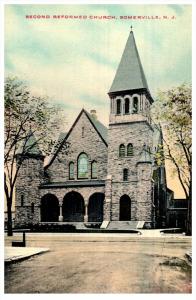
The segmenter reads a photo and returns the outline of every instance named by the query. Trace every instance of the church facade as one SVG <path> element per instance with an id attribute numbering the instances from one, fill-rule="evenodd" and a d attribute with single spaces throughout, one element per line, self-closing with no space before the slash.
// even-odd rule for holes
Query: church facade
<path id="1" fill-rule="evenodd" d="M 21 168 L 16 185 L 16 225 L 24 225 L 46 223 L 56 223 L 61 224 L 70 223 L 96 223 L 101 225 L 105 220 L 108 226 L 116 221 L 117 226 L 122 222 L 138 224 L 148 228 L 165 226 L 167 195 L 166 177 L 164 163 L 158 167 L 154 158 L 158 145 L 162 143 L 162 133 L 152 123 L 150 115 L 150 108 L 153 102 L 147 83 L 136 45 L 133 32 L 131 30 L 123 54 L 111 87 L 108 94 L 110 103 L 109 125 L 107 129 L 96 117 L 96 111 L 88 112 L 83 108 L 68 133 L 60 135 L 56 145 L 46 163 L 45 157 L 37 146 L 30 150 Z M 34 135 L 31 139 L 35 139 Z"/>

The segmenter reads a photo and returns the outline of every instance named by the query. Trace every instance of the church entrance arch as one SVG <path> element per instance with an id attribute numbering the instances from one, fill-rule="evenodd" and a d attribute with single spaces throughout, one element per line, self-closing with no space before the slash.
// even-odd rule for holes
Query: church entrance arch
<path id="1" fill-rule="evenodd" d="M 104 197 L 105 197 L 103 193 L 94 193 L 94 194 L 90 196 L 89 200 L 88 209 L 88 221 L 91 222 L 102 222 L 103 220 L 103 213 Z"/>
<path id="2" fill-rule="evenodd" d="M 84 200 L 81 194 L 73 191 L 66 194 L 63 201 L 62 211 L 63 215 L 63 221 L 66 222 L 83 222 L 84 220 L 84 215 L 85 211 Z"/>
<path id="3" fill-rule="evenodd" d="M 59 212 L 60 211 L 59 207 L 59 203 L 58 199 L 55 195 L 51 194 L 47 194 L 43 196 L 41 200 L 41 222 L 58 222 Z"/>
<path id="4" fill-rule="evenodd" d="M 122 221 L 130 221 L 131 219 L 131 200 L 129 196 L 127 195 L 123 195 L 120 199 L 120 213 L 119 220 Z"/>

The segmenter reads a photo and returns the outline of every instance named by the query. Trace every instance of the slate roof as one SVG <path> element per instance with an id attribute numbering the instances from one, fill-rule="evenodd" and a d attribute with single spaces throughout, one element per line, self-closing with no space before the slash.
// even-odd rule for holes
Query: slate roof
<path id="1" fill-rule="evenodd" d="M 48 166 L 51 162 L 53 158 L 56 153 L 56 152 L 61 144 L 64 140 L 67 134 L 68 133 L 61 132 L 58 137 L 58 138 L 55 143 L 53 147 L 49 156 L 45 158 L 44 163 L 44 167 Z"/>
<path id="2" fill-rule="evenodd" d="M 153 124 L 152 123 L 153 131 L 154 131 L 153 134 L 153 149 L 157 148 L 158 145 L 162 143 L 162 129 L 157 127 L 157 125 Z"/>
<path id="3" fill-rule="evenodd" d="M 18 149 L 16 153 L 17 154 L 23 154 L 38 155 L 43 155 L 43 154 L 38 145 L 35 136 L 32 131 L 29 131 L 29 136 L 28 140 L 24 140 L 21 144 L 21 145 Z"/>
<path id="4" fill-rule="evenodd" d="M 140 155 L 140 157 L 138 161 L 138 163 L 152 163 L 152 159 L 151 155 L 148 150 L 147 150 L 145 146 L 144 146 L 142 151 Z"/>
<path id="5" fill-rule="evenodd" d="M 97 119 L 85 110 L 84 110 L 87 115 L 90 119 L 96 129 L 105 141 L 108 142 L 108 131 L 107 127 L 106 127 Z"/>
<path id="6" fill-rule="evenodd" d="M 133 32 L 131 31 L 128 38 L 125 48 L 123 53 L 115 76 L 111 87 L 109 91 L 109 93 L 129 90 L 141 89 L 147 89 L 148 91 L 148 87 L 144 72 L 142 66 L 137 48 L 135 41 Z"/>
<path id="7" fill-rule="evenodd" d="M 105 186 L 105 180 L 89 180 L 81 181 L 83 180 L 79 180 L 75 181 L 63 182 L 45 183 L 40 186 L 40 189 L 49 188 L 56 188 L 79 187 L 90 187 Z"/>

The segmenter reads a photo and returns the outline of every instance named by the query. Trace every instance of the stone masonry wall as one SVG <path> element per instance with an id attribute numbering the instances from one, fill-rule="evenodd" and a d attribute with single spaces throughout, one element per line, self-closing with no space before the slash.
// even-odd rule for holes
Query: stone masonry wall
<path id="1" fill-rule="evenodd" d="M 153 185 L 152 178 L 152 165 L 148 163 L 139 163 L 138 166 L 138 188 L 137 205 L 138 209 L 137 210 L 137 219 L 143 221 L 153 222 L 153 208 L 152 189 Z"/>
<path id="2" fill-rule="evenodd" d="M 56 196 L 59 202 L 59 206 L 62 206 L 63 204 L 64 199 L 67 194 L 71 192 L 76 192 L 80 194 L 83 198 L 84 199 L 85 213 L 86 211 L 85 221 L 88 221 L 88 210 L 89 200 L 92 195 L 96 193 L 100 193 L 105 194 L 105 186 L 96 186 L 98 187 L 92 186 L 94 187 L 77 187 L 57 188 L 44 188 L 40 190 L 40 197 L 41 195 L 40 202 L 41 205 L 41 199 L 44 195 L 51 194 Z M 39 208 L 39 219 L 41 222 L 41 212 Z M 104 198 L 104 202 L 105 204 L 105 200 Z"/>
<path id="3" fill-rule="evenodd" d="M 146 182 L 140 182 L 141 179 L 138 173 L 137 161 L 138 163 L 140 156 L 144 143 L 152 149 L 153 143 L 153 130 L 147 122 L 134 122 L 132 123 L 127 123 L 115 125 L 116 124 L 110 124 L 109 129 L 109 136 L 108 159 L 108 174 L 112 179 L 112 192 L 111 196 L 112 216 L 112 220 L 119 220 L 120 197 L 125 194 L 129 196 L 131 200 L 131 220 L 144 220 L 143 217 L 147 217 L 148 220 L 151 215 L 151 209 L 149 209 L 149 205 L 146 195 L 144 196 L 146 189 L 151 189 L 148 185 L 152 181 Z M 126 157 L 119 157 L 119 148 L 120 144 L 124 144 L 126 148 L 129 143 L 133 143 L 133 156 L 129 157 L 125 156 Z M 123 171 L 124 167 L 128 169 L 128 181 L 123 181 Z M 141 193 L 142 189 L 142 184 L 144 189 L 144 193 Z M 146 170 L 146 165 L 142 167 Z M 149 168 L 152 168 L 151 164 Z"/>
<path id="4" fill-rule="evenodd" d="M 43 177 L 43 157 L 38 159 L 34 158 L 29 158 L 24 160 L 19 172 L 16 184 L 16 211 L 15 224 L 16 226 L 21 225 L 26 225 L 30 223 L 37 223 L 39 220 L 39 215 L 40 195 L 39 186 L 42 181 Z M 32 206 L 32 202 L 34 205 L 34 211 L 33 213 Z M 23 197 L 23 206 L 20 205 Z"/>
<path id="5" fill-rule="evenodd" d="M 87 154 L 89 158 L 89 162 L 88 166 L 89 168 L 88 172 L 89 174 L 88 179 L 91 179 L 91 162 L 95 160 L 97 163 L 97 179 L 105 179 L 107 172 L 107 147 L 85 114 L 83 113 L 75 126 L 72 131 L 67 140 L 70 144 L 69 152 L 66 156 L 62 149 L 59 153 L 57 157 L 47 171 L 50 178 L 50 182 L 62 182 L 69 180 L 69 163 L 74 161 L 74 175 L 76 181 L 77 179 L 77 161 L 79 154 L 83 152 Z M 81 134 L 84 129 L 84 135 Z"/>
<path id="6" fill-rule="evenodd" d="M 131 203 L 131 220 L 135 221 L 136 219 L 137 221 L 137 209 L 136 194 L 137 184 L 132 182 L 132 184 L 129 183 L 131 182 L 123 183 L 121 182 L 117 183 L 117 182 L 112 184 L 112 198 L 111 211 L 112 209 L 111 220 L 113 221 L 117 221 L 119 220 L 120 210 L 120 200 L 121 196 L 125 195 L 125 194 L 130 197 Z"/>
<path id="7" fill-rule="evenodd" d="M 78 187 L 60 188 L 48 188 L 40 189 L 40 201 L 43 196 L 47 194 L 51 194 L 55 195 L 58 199 L 59 203 L 62 204 L 65 196 L 70 192 L 76 192 L 80 193 L 83 198 L 86 205 L 88 205 L 89 199 L 94 193 L 105 193 L 105 187 L 99 186 L 101 187 Z"/>

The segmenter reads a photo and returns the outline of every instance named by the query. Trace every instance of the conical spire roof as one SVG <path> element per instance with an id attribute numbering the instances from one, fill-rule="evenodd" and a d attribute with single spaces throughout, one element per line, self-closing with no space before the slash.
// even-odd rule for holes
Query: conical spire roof
<path id="1" fill-rule="evenodd" d="M 40 150 L 36 139 L 35 136 L 31 130 L 30 130 L 28 134 L 28 135 L 27 139 L 23 141 L 17 151 L 17 154 L 28 154 L 39 155 L 43 155 L 41 150 Z"/>
<path id="2" fill-rule="evenodd" d="M 111 87 L 109 91 L 109 93 L 129 90 L 142 89 L 147 89 L 148 91 L 148 87 L 144 72 L 142 66 L 137 48 L 134 37 L 133 31 L 131 30 L 120 62 L 114 79 Z"/>

